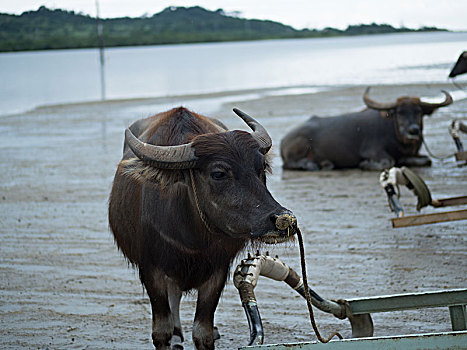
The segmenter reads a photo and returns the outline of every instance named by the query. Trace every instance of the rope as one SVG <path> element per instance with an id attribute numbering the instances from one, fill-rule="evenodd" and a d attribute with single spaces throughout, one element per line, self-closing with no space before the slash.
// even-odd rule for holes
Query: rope
<path id="1" fill-rule="evenodd" d="M 336 335 L 339 339 L 343 339 L 342 335 L 338 332 L 333 332 L 326 340 L 322 337 L 317 327 L 314 317 L 309 289 L 306 272 L 306 267 L 304 247 L 303 240 L 300 229 L 297 226 L 297 235 L 298 237 L 301 261 L 302 276 L 305 289 L 305 295 L 309 312 L 311 324 L 316 335 L 318 339 L 321 343 L 326 343 L 330 341 Z M 194 180 L 193 170 L 189 169 L 196 206 L 200 217 L 204 225 L 205 225 L 209 232 L 213 233 L 205 215 L 200 208 L 198 198 L 196 186 Z"/>
<path id="2" fill-rule="evenodd" d="M 429 155 L 433 158 L 440 160 L 444 160 L 449 158 L 455 156 L 456 153 L 454 153 L 444 156 L 437 156 L 433 154 L 426 143 L 424 138 L 422 138 L 422 141 L 425 148 Z"/>
<path id="3" fill-rule="evenodd" d="M 209 224 L 205 215 L 202 211 L 199 205 L 198 194 L 197 196 L 197 191 L 194 179 L 193 170 L 189 168 L 191 182 L 192 184 L 193 192 L 196 205 L 201 220 L 209 232 L 212 234 L 214 233 L 210 225 Z"/>
<path id="4" fill-rule="evenodd" d="M 454 78 L 453 78 L 451 79 L 450 79 L 452 84 L 457 88 L 462 91 L 465 91 L 465 88 L 463 87 L 455 81 L 454 82 Z"/>
<path id="5" fill-rule="evenodd" d="M 311 324 L 316 335 L 318 339 L 321 343 L 326 343 L 330 341 L 336 335 L 339 339 L 343 339 L 342 335 L 338 332 L 333 332 L 326 340 L 322 337 L 317 327 L 315 322 L 314 317 L 309 289 L 306 272 L 305 254 L 304 249 L 303 238 L 300 230 L 297 226 L 297 235 L 299 243 L 300 254 L 301 258 L 301 263 L 302 275 L 305 291 L 305 295 L 309 312 Z"/>

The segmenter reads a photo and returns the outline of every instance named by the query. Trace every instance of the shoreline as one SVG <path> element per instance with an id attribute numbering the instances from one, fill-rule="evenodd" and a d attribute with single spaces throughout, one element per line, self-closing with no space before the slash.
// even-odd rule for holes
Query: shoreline
<path id="1" fill-rule="evenodd" d="M 0 119 L 37 113 L 49 112 L 54 113 L 64 109 L 73 108 L 90 108 L 95 107 L 100 108 L 107 107 L 128 107 L 146 105 L 164 105 L 175 104 L 186 105 L 180 101 L 214 100 L 218 99 L 222 105 L 226 98 L 232 99 L 237 99 L 241 102 L 258 100 L 257 101 L 265 102 L 275 99 L 304 96 L 308 96 L 335 91 L 340 91 L 350 89 L 360 89 L 364 90 L 368 85 L 355 85 L 343 84 L 341 85 L 326 86 L 318 85 L 303 85 L 274 87 L 219 91 L 194 94 L 186 94 L 146 97 L 124 98 L 112 98 L 104 100 L 95 100 L 76 102 L 47 104 L 38 106 L 24 111 L 12 113 L 0 114 Z M 462 90 L 451 82 L 434 82 L 432 83 L 416 82 L 409 84 L 381 84 L 372 86 L 372 92 L 377 94 L 380 89 L 398 90 L 402 88 L 408 91 L 422 91 L 426 96 L 422 94 L 420 98 L 436 99 L 442 89 L 448 90 L 453 96 L 454 100 L 464 99 L 467 98 L 467 90 Z M 393 93 L 394 99 L 402 94 Z M 464 86 L 467 89 L 467 81 Z M 459 86 L 464 87 L 461 82 Z"/>

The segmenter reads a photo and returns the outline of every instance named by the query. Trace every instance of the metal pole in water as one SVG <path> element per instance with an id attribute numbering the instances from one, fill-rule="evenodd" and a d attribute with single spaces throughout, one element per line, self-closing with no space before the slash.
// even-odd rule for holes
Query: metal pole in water
<path id="1" fill-rule="evenodd" d="M 96 0 L 96 18 L 97 26 L 98 42 L 100 62 L 100 72 L 101 94 L 101 99 L 104 100 L 106 99 L 105 88 L 105 66 L 104 51 L 103 28 L 101 20 L 100 22 L 99 8 L 99 4 L 98 0 Z"/>

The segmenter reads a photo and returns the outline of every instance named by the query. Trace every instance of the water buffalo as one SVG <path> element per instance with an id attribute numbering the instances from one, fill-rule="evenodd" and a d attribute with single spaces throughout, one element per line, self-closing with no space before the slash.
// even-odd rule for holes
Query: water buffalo
<path id="1" fill-rule="evenodd" d="M 459 75 L 467 73 L 467 51 L 464 51 L 459 57 L 456 63 L 452 69 L 449 74 L 449 78 L 453 78 Z"/>
<path id="2" fill-rule="evenodd" d="M 364 102 L 368 108 L 362 111 L 329 118 L 312 117 L 302 124 L 290 131 L 281 142 L 281 154 L 284 169 L 309 170 L 351 168 L 359 168 L 369 170 L 380 170 L 394 166 L 427 166 L 431 164 L 431 160 L 426 156 L 418 154 L 423 138 L 423 116 L 432 114 L 437 108 L 449 105 L 453 102 L 452 97 L 444 91 L 445 101 L 438 103 L 430 103 L 422 102 L 418 97 L 400 97 L 395 102 L 387 103 L 377 103 L 369 97 L 369 88 L 367 88 L 363 97 Z"/>
<path id="3" fill-rule="evenodd" d="M 213 325 L 214 313 L 227 278 L 232 261 L 250 240 L 275 244 L 287 240 L 297 231 L 296 218 L 273 198 L 266 186 L 267 153 L 271 146 L 271 140 L 265 129 L 255 120 L 239 110 L 233 109 L 254 132 L 228 131 L 222 123 L 180 107 L 135 122 L 125 131 L 124 154 L 116 172 L 109 200 L 109 222 L 117 245 L 131 264 L 139 270 L 140 279 L 148 294 L 152 309 L 152 339 L 156 349 L 182 348 L 183 338 L 179 315 L 180 300 L 183 292 L 193 290 L 198 292 L 192 335 L 195 346 L 199 349 L 214 349 Z"/>

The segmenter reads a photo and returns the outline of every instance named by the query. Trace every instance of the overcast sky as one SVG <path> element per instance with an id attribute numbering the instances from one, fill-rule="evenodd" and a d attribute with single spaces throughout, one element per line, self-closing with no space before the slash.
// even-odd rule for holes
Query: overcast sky
<path id="1" fill-rule="evenodd" d="M 128 16 L 133 17 L 138 17 L 145 14 L 152 15 L 169 6 L 183 6 L 188 7 L 198 5 L 210 10 L 223 9 L 227 12 L 240 11 L 239 16 L 246 18 L 268 19 L 281 22 L 292 26 L 298 29 L 307 28 L 321 29 L 327 26 L 344 29 L 350 24 L 385 23 L 398 27 L 403 26 L 414 28 L 425 26 L 434 26 L 454 30 L 467 30 L 467 0 L 461 0 L 233 0 L 174 0 L 170 1 L 160 0 L 99 0 L 101 17 L 107 18 Z M 96 12 L 95 0 L 0 0 L 0 12 L 19 14 L 25 11 L 35 10 L 42 5 L 52 8 L 58 8 L 70 10 L 95 16 Z"/>

